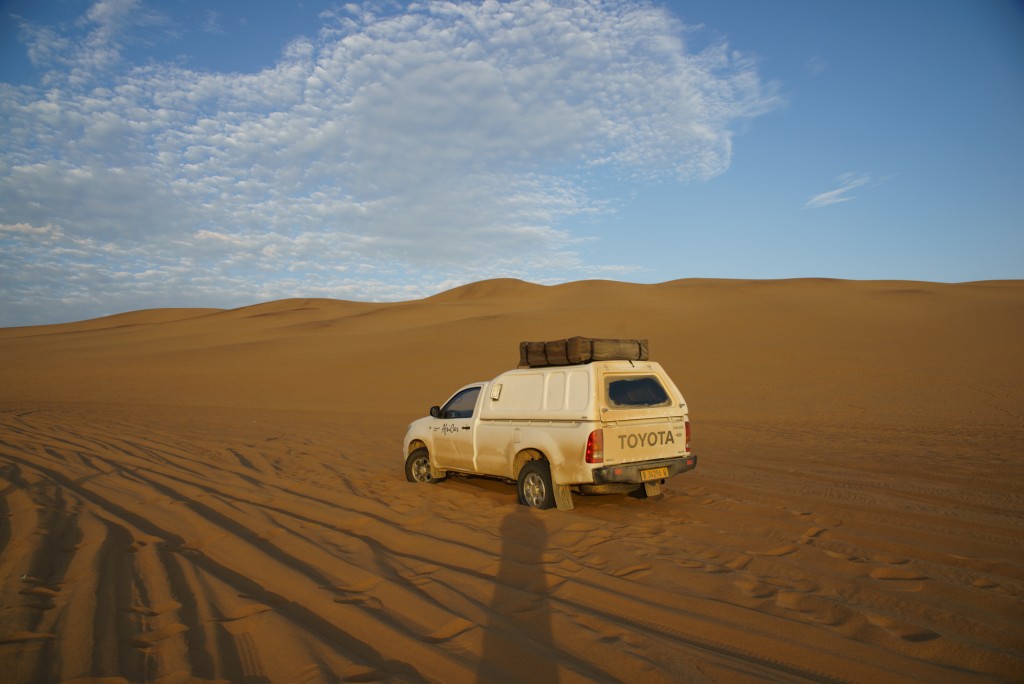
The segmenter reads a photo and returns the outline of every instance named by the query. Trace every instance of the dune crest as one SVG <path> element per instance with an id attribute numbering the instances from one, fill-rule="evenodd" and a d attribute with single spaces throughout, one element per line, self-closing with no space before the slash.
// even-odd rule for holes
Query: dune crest
<path id="1" fill-rule="evenodd" d="M 1024 641 L 1019 632 L 1024 580 L 1024 281 L 951 284 L 801 279 L 784 281 L 681 280 L 650 286 L 597 280 L 546 287 L 509 279 L 473 284 L 422 300 L 382 304 L 296 298 L 230 310 L 153 310 L 63 325 L 0 329 L 0 588 L 0 669 L 6 681 L 522 681 L 1012 681 L 1024 670 Z M 458 477 L 435 485 L 412 485 L 403 478 L 400 440 L 407 424 L 462 385 L 516 366 L 519 340 L 574 336 L 646 338 L 690 403 L 699 469 L 668 482 L 661 500 L 640 501 L 622 495 L 578 497 L 573 512 L 538 512 L 516 505 L 513 485 Z"/>

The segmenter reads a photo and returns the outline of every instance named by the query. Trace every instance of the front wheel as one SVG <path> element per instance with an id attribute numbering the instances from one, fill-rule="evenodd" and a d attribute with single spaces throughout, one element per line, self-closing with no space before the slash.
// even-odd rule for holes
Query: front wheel
<path id="1" fill-rule="evenodd" d="M 525 464 L 519 474 L 517 486 L 519 502 L 530 507 L 540 509 L 549 509 L 555 505 L 555 501 L 549 465 L 545 460 L 534 460 Z"/>
<path id="2" fill-rule="evenodd" d="M 405 473 L 408 481 L 418 483 L 435 483 L 437 480 L 432 476 L 429 459 L 429 454 L 427 449 L 421 447 L 410 453 L 405 464 Z"/>

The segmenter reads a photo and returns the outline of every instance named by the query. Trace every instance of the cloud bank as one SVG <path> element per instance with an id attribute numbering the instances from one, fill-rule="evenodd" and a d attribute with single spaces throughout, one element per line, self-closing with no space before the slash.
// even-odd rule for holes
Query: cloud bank
<path id="1" fill-rule="evenodd" d="M 760 80 L 754 63 L 720 43 L 693 54 L 686 49 L 687 28 L 665 10 L 643 2 L 591 1 L 436 2 L 410 5 L 397 14 L 373 14 L 371 3 L 324 14 L 320 33 L 287 44 L 274 67 L 254 73 L 219 73 L 186 69 L 171 63 L 129 63 L 125 46 L 152 31 L 168 31 L 168 21 L 137 0 L 102 0 L 72 27 L 22 26 L 27 51 L 43 75 L 38 86 L 0 86 L 0 325 L 69 319 L 152 306 L 231 306 L 294 295 L 386 301 L 421 296 L 464 282 L 503 275 L 549 282 L 628 268 L 628 264 L 583 265 L 580 249 L 588 237 L 572 227 L 583 217 L 605 211 L 612 200 L 598 189 L 615 184 L 701 181 L 728 169 L 735 123 L 773 108 L 776 96 Z"/>

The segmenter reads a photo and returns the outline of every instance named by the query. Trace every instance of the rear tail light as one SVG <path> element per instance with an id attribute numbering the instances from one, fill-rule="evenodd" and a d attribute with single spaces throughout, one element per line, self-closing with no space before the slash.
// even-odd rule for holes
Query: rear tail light
<path id="1" fill-rule="evenodd" d="M 685 448 L 688 453 L 690 451 L 691 433 L 691 426 L 688 420 L 685 423 Z"/>
<path id="2" fill-rule="evenodd" d="M 591 432 L 587 441 L 585 455 L 585 461 L 588 463 L 603 463 L 604 458 L 603 453 L 604 442 L 602 429 L 598 429 Z"/>

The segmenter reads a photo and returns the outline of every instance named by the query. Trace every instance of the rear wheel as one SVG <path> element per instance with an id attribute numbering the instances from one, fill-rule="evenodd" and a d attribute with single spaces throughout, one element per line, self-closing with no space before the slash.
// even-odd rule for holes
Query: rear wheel
<path id="1" fill-rule="evenodd" d="M 519 502 L 530 507 L 540 509 L 551 509 L 555 504 L 554 492 L 551 480 L 549 464 L 542 460 L 534 460 L 525 464 L 519 474 L 517 487 Z"/>
<path id="2" fill-rule="evenodd" d="M 438 481 L 432 476 L 429 459 L 429 451 L 425 448 L 419 448 L 410 453 L 405 464 L 405 473 L 408 481 L 419 483 L 433 483 Z"/>

